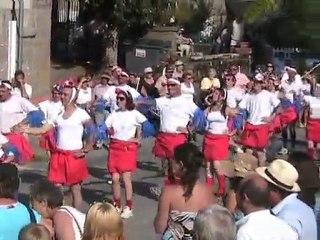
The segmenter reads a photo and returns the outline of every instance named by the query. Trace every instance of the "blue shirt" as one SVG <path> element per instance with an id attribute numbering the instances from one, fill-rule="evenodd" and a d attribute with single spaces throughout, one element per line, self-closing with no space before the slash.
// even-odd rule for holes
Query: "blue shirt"
<path id="1" fill-rule="evenodd" d="M 18 236 L 21 229 L 27 225 L 30 224 L 30 215 L 26 207 L 22 204 L 18 202 L 18 203 L 12 205 L 0 206 L 0 240 L 18 240 Z M 38 224 L 41 220 L 41 216 L 38 213 L 33 210 Z"/>
<path id="2" fill-rule="evenodd" d="M 293 228 L 298 234 L 300 240 L 317 240 L 317 227 L 315 215 L 313 210 L 307 205 L 303 202 L 297 198 L 297 193 L 292 193 L 275 206 L 272 210 L 273 214 L 274 214 L 278 217 L 283 220 Z"/>

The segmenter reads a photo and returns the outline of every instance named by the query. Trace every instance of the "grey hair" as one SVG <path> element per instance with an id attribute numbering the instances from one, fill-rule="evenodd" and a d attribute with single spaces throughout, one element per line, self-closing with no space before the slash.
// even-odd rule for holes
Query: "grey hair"
<path id="1" fill-rule="evenodd" d="M 197 240 L 236 240 L 236 226 L 233 217 L 227 209 L 221 206 L 217 205 L 212 205 L 199 211 L 195 220 L 194 225 L 194 235 Z"/>

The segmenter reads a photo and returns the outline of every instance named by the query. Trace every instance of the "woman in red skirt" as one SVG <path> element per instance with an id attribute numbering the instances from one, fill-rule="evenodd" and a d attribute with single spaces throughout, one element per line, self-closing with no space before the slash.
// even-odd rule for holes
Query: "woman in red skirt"
<path id="1" fill-rule="evenodd" d="M 57 84 L 53 86 L 52 91 L 52 98 L 49 100 L 44 101 L 38 104 L 40 109 L 44 114 L 45 119 L 49 121 L 52 120 L 56 119 L 59 114 L 63 111 L 63 106 L 61 100 L 62 88 L 63 87 Z M 40 139 L 39 144 L 41 148 L 47 152 L 49 159 L 51 155 L 51 152 L 55 150 L 56 144 L 56 140 L 55 131 L 56 130 L 52 129 L 41 136 Z"/>
<path id="2" fill-rule="evenodd" d="M 138 154 L 138 150 L 141 139 L 141 124 L 147 120 L 144 115 L 134 109 L 135 107 L 132 96 L 128 91 L 118 90 L 116 99 L 119 109 L 112 113 L 106 120 L 106 125 L 109 130 L 110 140 L 108 162 L 108 171 L 112 174 L 113 186 L 114 204 L 121 214 L 122 218 L 128 218 L 133 216 L 132 209 L 132 198 L 133 192 L 131 179 L 131 175 L 136 169 Z M 121 213 L 121 201 L 120 197 L 121 193 L 120 188 L 120 178 L 122 175 L 125 186 L 126 200 L 126 204 Z"/>
<path id="3" fill-rule="evenodd" d="M 207 176 L 206 178 L 207 184 L 211 186 L 214 185 L 213 175 L 213 171 L 215 171 L 219 186 L 218 193 L 222 195 L 225 193 L 225 176 L 221 174 L 222 170 L 220 166 L 220 162 L 227 160 L 229 151 L 229 141 L 231 135 L 228 130 L 228 116 L 234 116 L 239 112 L 235 109 L 227 108 L 225 98 L 225 91 L 222 89 L 215 89 L 212 94 L 209 95 L 206 102 L 210 102 L 210 105 L 205 111 L 207 123 L 206 132 L 204 136 L 203 150 L 204 156 L 206 160 L 206 169 Z"/>
<path id="4" fill-rule="evenodd" d="M 50 181 L 58 185 L 65 185 L 70 187 L 73 200 L 73 206 L 79 209 L 82 203 L 81 184 L 88 176 L 88 170 L 85 155 L 88 151 L 92 149 L 94 137 L 94 126 L 90 117 L 86 111 L 77 107 L 75 103 L 77 96 L 77 90 L 72 82 L 68 81 L 64 84 L 61 98 L 64 109 L 54 120 L 50 120 L 40 128 L 28 128 L 28 126 L 24 126 L 20 127 L 20 131 L 34 135 L 40 135 L 52 130 L 54 128 L 56 128 L 57 134 L 57 144 L 56 148 L 52 153 L 50 160 L 48 177 Z M 85 128 L 87 132 L 88 137 L 83 145 L 83 136 Z"/>
<path id="5" fill-rule="evenodd" d="M 314 159 L 319 160 L 320 156 L 320 95 L 319 93 L 319 97 L 305 96 L 305 101 L 307 104 L 307 117 L 306 136 L 308 143 L 308 155 L 312 158 L 316 158 Z"/>

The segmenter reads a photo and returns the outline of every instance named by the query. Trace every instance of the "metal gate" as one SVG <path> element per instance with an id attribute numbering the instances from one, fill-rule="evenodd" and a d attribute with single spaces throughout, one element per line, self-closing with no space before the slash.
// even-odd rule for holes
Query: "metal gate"
<path id="1" fill-rule="evenodd" d="M 81 55 L 78 50 L 80 47 L 77 41 L 77 35 L 81 30 L 81 26 L 78 26 L 79 22 L 79 17 L 81 12 L 82 6 L 82 0 L 52 0 L 52 25 L 51 38 L 52 36 L 51 45 L 51 54 L 52 60 L 61 61 L 76 61 L 81 59 Z"/>

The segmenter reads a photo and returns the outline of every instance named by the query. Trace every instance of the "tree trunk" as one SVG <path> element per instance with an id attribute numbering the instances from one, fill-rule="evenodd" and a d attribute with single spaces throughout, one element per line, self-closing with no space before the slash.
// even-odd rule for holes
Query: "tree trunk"
<path id="1" fill-rule="evenodd" d="M 108 40 L 105 51 L 105 61 L 108 67 L 109 65 L 116 66 L 118 63 L 118 50 L 119 36 L 118 29 L 116 28 L 108 31 Z"/>

